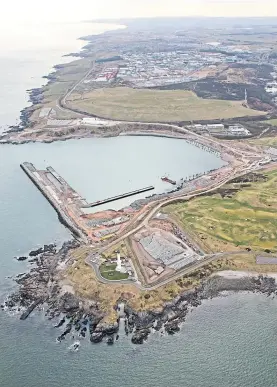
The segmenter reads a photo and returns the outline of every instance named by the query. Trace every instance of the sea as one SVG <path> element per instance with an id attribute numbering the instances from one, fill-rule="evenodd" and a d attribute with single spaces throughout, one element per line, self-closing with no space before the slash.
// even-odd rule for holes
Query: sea
<path id="1" fill-rule="evenodd" d="M 101 386 L 165 387 L 169 385 L 197 387 L 277 387 L 277 299 L 258 294 L 244 293 L 230 293 L 205 302 L 189 314 L 179 333 L 173 336 L 163 336 L 154 332 L 143 346 L 135 346 L 124 333 L 112 347 L 104 343 L 95 346 L 86 339 L 80 339 L 81 345 L 78 352 L 71 352 L 68 347 L 75 341 L 70 337 L 58 344 L 55 339 L 60 332 L 54 327 L 52 322 L 45 319 L 42 311 L 36 311 L 25 321 L 20 321 L 19 316 L 0 311 L 0 387 L 71 387 L 80 386 L 84 387 Z M 162 174 L 178 179 L 221 166 L 223 162 L 214 155 L 180 140 L 152 137 L 117 137 L 119 138 L 73 140 L 48 144 L 0 145 L 0 304 L 15 287 L 13 277 L 29 269 L 28 263 L 18 261 L 13 257 L 26 254 L 32 248 L 55 241 L 59 245 L 72 237 L 69 231 L 59 223 L 57 215 L 49 204 L 20 169 L 19 164 L 24 161 L 33 162 L 36 167 L 41 168 L 51 165 L 87 200 L 92 201 L 151 184 L 155 185 L 157 192 L 166 189 L 160 179 Z M 0 40 L 0 125 L 2 130 L 18 122 L 20 110 L 28 104 L 27 89 L 41 86 L 46 81 L 41 77 L 48 74 L 54 65 L 70 59 L 62 56 L 67 53 L 80 50 L 84 43 L 76 38 L 86 35 L 101 33 L 116 26 L 90 23 L 45 23 L 1 27 Z M 116 207 L 130 204 L 126 201 L 111 206 Z"/>

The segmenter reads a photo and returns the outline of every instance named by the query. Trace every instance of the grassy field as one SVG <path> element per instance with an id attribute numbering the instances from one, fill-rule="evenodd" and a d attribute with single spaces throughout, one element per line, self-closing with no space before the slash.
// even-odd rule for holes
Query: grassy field
<path id="1" fill-rule="evenodd" d="M 277 147 L 277 137 L 265 137 L 257 139 L 249 140 L 250 143 L 254 145 L 259 145 L 273 147 Z"/>
<path id="2" fill-rule="evenodd" d="M 105 322 L 114 322 L 118 319 L 114 308 L 119 298 L 124 299 L 137 311 L 152 310 L 157 310 L 161 309 L 165 302 L 171 300 L 184 290 L 190 289 L 198 285 L 205 278 L 209 277 L 211 274 L 221 270 L 247 270 L 264 273 L 276 271 L 276 265 L 257 265 L 255 261 L 255 254 L 249 253 L 227 256 L 223 259 L 216 260 L 191 273 L 153 291 L 142 291 L 131 284 L 119 284 L 115 283 L 105 284 L 99 282 L 93 269 L 85 263 L 85 259 L 89 253 L 89 248 L 85 247 L 81 247 L 70 253 L 75 261 L 67 270 L 64 276 L 65 283 L 72 286 L 77 295 L 87 299 L 99 302 L 102 310 L 106 313 Z"/>
<path id="3" fill-rule="evenodd" d="M 271 120 L 262 121 L 262 123 L 267 124 L 274 126 L 277 126 L 277 119 L 269 119 Z"/>
<path id="4" fill-rule="evenodd" d="M 44 87 L 44 103 L 50 102 L 57 99 L 66 93 L 66 91 L 82 78 L 91 67 L 91 60 L 85 58 L 83 59 L 74 61 L 65 65 L 61 68 L 56 70 L 55 77 L 55 81 L 50 83 Z"/>
<path id="5" fill-rule="evenodd" d="M 251 249 L 258 250 L 270 249 L 272 251 L 277 251 L 277 170 L 266 173 L 267 180 L 251 183 L 251 187 L 243 188 L 231 198 L 223 198 L 219 195 L 210 196 L 197 198 L 191 201 L 169 206 L 164 210 L 173 215 L 183 227 L 193 234 L 206 250 L 211 251 L 240 250 L 250 247 Z"/>
<path id="6" fill-rule="evenodd" d="M 102 276 L 102 277 L 108 280 L 123 280 L 128 278 L 128 274 L 126 273 L 121 273 L 116 271 L 116 264 L 112 264 L 108 265 L 105 263 L 103 263 L 100 267 L 100 272 Z"/>
<path id="7" fill-rule="evenodd" d="M 175 282 L 154 291 L 142 291 L 132 284 L 122 284 L 114 283 L 104 284 L 99 282 L 93 269 L 84 262 L 89 253 L 89 249 L 87 248 L 80 247 L 70 254 L 75 261 L 67 270 L 63 276 L 64 283 L 72 286 L 77 295 L 78 295 L 89 300 L 99 301 L 101 308 L 106 314 L 105 322 L 115 322 L 117 318 L 117 315 L 114 308 L 119 298 L 127 299 L 129 304 L 139 311 L 150 309 L 157 309 L 161 308 L 164 302 L 169 300 L 181 290 L 180 286 Z M 188 284 L 191 287 L 197 283 L 194 277 Z"/>
<path id="8" fill-rule="evenodd" d="M 77 60 L 67 64 L 56 70 L 55 74 L 55 79 L 46 85 L 42 87 L 43 93 L 43 100 L 41 104 L 37 106 L 37 110 L 33 113 L 31 117 L 31 121 L 35 122 L 39 121 L 39 115 L 42 108 L 53 108 L 55 111 L 55 118 L 60 119 L 72 119 L 78 117 L 76 113 L 64 110 L 58 109 L 56 105 L 56 101 L 62 96 L 77 82 L 82 78 L 91 67 L 91 60 L 86 58 Z"/>
<path id="9" fill-rule="evenodd" d="M 117 120 L 146 121 L 158 122 L 163 121 L 174 121 L 225 118 L 244 116 L 253 116 L 262 114 L 261 112 L 245 108 L 240 101 L 230 101 L 210 99 L 202 99 L 198 97 L 192 91 L 172 90 L 168 90 L 164 91 L 158 90 L 136 89 L 128 88 L 108 88 L 104 89 L 99 89 L 83 95 L 82 100 L 79 95 L 73 94 L 68 102 L 69 107 L 80 109 L 82 111 Z"/>

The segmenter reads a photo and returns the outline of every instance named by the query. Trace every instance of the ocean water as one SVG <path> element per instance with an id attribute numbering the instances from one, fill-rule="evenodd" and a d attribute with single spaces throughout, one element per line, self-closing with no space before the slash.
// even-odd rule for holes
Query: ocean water
<path id="1" fill-rule="evenodd" d="M 223 161 L 211 153 L 205 152 L 201 149 L 190 144 L 183 140 L 157 137 L 141 136 L 122 136 L 109 138 L 95 138 L 76 140 L 71 140 L 64 142 L 55 142 L 51 144 L 31 143 L 20 146 L 6 145 L 2 147 L 1 152 L 3 159 L 9 159 L 9 165 L 15 173 L 22 162 L 27 161 L 31 162 L 39 169 L 44 169 L 50 165 L 79 193 L 90 202 L 110 197 L 152 185 L 156 188 L 149 192 L 102 205 L 99 209 L 119 209 L 128 205 L 136 199 L 141 198 L 153 193 L 160 193 L 172 190 L 172 185 L 161 180 L 162 175 L 166 174 L 178 181 L 182 178 L 207 171 L 224 165 Z M 4 168 L 1 174 L 11 176 Z"/>
<path id="2" fill-rule="evenodd" d="M 59 331 L 43 317 L 43 313 L 35 312 L 25 321 L 19 321 L 19 316 L 12 316 L 0 311 L 0 387 L 97 386 L 143 386 L 150 387 L 174 385 L 178 386 L 217 387 L 260 387 L 277 385 L 277 348 L 276 341 L 277 299 L 246 293 L 240 293 L 205 301 L 202 306 L 190 313 L 180 332 L 172 337 L 153 334 L 144 346 L 133 346 L 128 337 L 121 335 L 119 341 L 111 347 L 105 344 L 93 345 L 87 340 L 81 340 L 80 352 L 70 353 L 68 347 L 73 341 L 69 338 L 59 345 L 55 340 Z M 72 236 L 58 221 L 56 213 L 18 166 L 21 161 L 32 161 L 39 169 L 51 164 L 74 188 L 91 201 L 153 183 L 158 190 L 163 189 L 160 179 L 161 174 L 167 173 L 176 179 L 219 166 L 220 160 L 182 141 L 145 137 L 123 137 L 110 139 L 94 139 L 45 144 L 8 145 L 0 147 L 0 300 L 4 298 L 15 286 L 11 276 L 26 271 L 28 263 L 18 262 L 12 257 L 27 253 L 33 247 L 54 241 L 61 243 Z M 61 54 L 79 49 L 81 42 L 74 39 L 86 33 L 101 31 L 104 26 L 72 25 L 52 27 L 48 25 L 40 28 L 40 36 L 31 43 L 37 26 L 28 26 L 33 33 L 18 35 L 10 31 L 9 39 L 0 38 L 0 100 L 1 104 L 0 125 L 5 126 L 16 122 L 19 112 L 26 104 L 26 89 L 40 86 L 42 82 L 41 76 L 49 72 L 52 65 L 61 62 Z"/>
<path id="3" fill-rule="evenodd" d="M 94 345 L 86 340 L 81 340 L 80 352 L 72 353 L 67 348 L 74 341 L 68 340 L 60 344 L 54 342 L 58 331 L 40 317 L 34 315 L 24 322 L 18 322 L 12 317 L 5 318 L 5 323 L 0 332 L 1 352 L 0 385 L 7 387 L 21 386 L 28 387 L 47 387 L 100 386 L 109 387 L 116 386 L 141 387 L 166 386 L 229 387 L 273 387 L 277 385 L 276 362 L 277 358 L 276 339 L 276 320 L 277 300 L 260 295 L 246 294 L 235 294 L 228 297 L 223 297 L 208 301 L 193 311 L 188 317 L 178 335 L 162 337 L 157 333 L 153 334 L 147 343 L 141 346 L 134 346 L 126 336 L 121 336 L 118 342 L 112 347 L 106 344 Z"/>
<path id="4" fill-rule="evenodd" d="M 48 75 L 54 65 L 71 61 L 76 58 L 64 57 L 62 56 L 72 52 L 78 52 L 87 43 L 78 39 L 79 37 L 101 33 L 119 27 L 111 24 L 79 23 L 45 23 L 41 22 L 38 24 L 25 22 L 13 24 L 12 22 L 8 24 L 0 23 L 0 84 L 1 88 L 0 93 L 0 133 L 11 125 L 16 125 L 19 121 L 20 110 L 28 105 L 28 95 L 26 90 L 39 87 L 47 82 L 42 76 Z"/>

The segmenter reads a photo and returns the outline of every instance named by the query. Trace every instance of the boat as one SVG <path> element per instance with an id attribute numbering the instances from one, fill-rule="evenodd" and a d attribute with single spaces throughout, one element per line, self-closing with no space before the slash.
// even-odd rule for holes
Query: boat
<path id="1" fill-rule="evenodd" d="M 176 185 L 176 181 L 172 180 L 165 176 L 161 177 L 161 180 L 165 182 L 169 183 L 173 185 Z"/>

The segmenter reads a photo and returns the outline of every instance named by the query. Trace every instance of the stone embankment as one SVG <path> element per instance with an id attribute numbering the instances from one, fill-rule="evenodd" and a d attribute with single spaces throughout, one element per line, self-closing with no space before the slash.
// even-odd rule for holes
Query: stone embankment
<path id="1" fill-rule="evenodd" d="M 20 318 L 25 319 L 37 308 L 43 305 L 48 319 L 56 321 L 56 326 L 58 333 L 57 341 L 61 341 L 69 334 L 82 337 L 89 336 L 91 343 L 98 343 L 104 340 L 109 344 L 113 344 L 119 337 L 119 319 L 113 324 L 103 323 L 105 314 L 98 300 L 86 299 L 76 295 L 73 291 L 65 290 L 61 283 L 59 274 L 62 270 L 61 267 L 65 266 L 71 251 L 81 244 L 75 240 L 64 244 L 58 252 L 51 248 L 44 252 L 44 248 L 34 251 L 35 258 L 31 260 L 34 265 L 28 273 L 18 275 L 15 280 L 18 285 L 18 289 L 15 293 L 11 294 L 1 307 L 6 310 L 16 311 L 20 313 Z M 169 334 L 174 334 L 180 330 L 180 326 L 185 320 L 187 315 L 191 308 L 199 306 L 203 300 L 219 296 L 222 291 L 247 291 L 263 293 L 267 295 L 277 295 L 276 279 L 260 275 L 256 277 L 226 278 L 219 276 L 213 276 L 206 279 L 195 289 L 184 291 L 169 302 L 165 303 L 162 310 L 150 310 L 139 312 L 131 308 L 123 295 L 114 306 L 115 310 L 123 301 L 125 305 L 125 314 L 124 321 L 126 334 L 131 336 L 132 343 L 142 344 L 153 330 Z"/>

